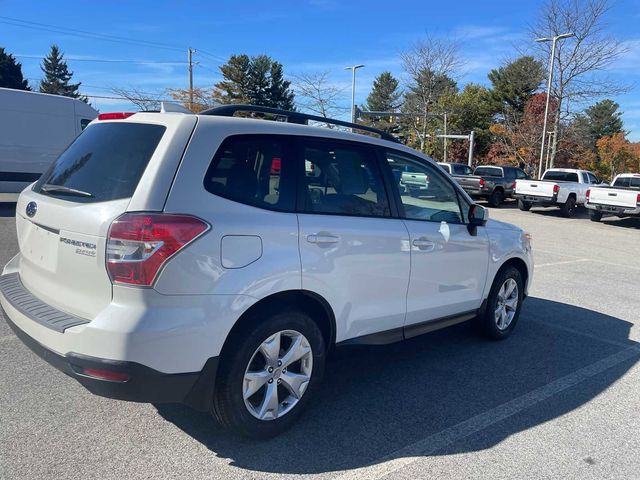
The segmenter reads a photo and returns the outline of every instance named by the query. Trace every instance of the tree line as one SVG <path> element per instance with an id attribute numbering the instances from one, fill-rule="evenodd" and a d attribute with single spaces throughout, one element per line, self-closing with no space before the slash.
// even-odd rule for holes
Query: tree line
<path id="1" fill-rule="evenodd" d="M 79 89 L 81 83 L 70 83 L 73 75 L 64 59 L 64 55 L 57 45 L 51 45 L 49 54 L 42 60 L 41 69 L 43 77 L 38 83 L 37 90 L 41 93 L 53 94 L 77 98 L 88 103 L 88 98 L 80 94 Z M 21 62 L 20 64 L 13 55 L 6 52 L 4 48 L 0 47 L 0 87 L 31 91 L 32 87 L 23 75 Z"/>
<path id="2" fill-rule="evenodd" d="M 375 77 L 365 102 L 357 107 L 362 113 L 357 121 L 392 133 L 404 143 L 442 161 L 446 148 L 448 161 L 466 162 L 469 146 L 467 141 L 443 139 L 437 136 L 445 132 L 461 134 L 475 133 L 474 162 L 478 164 L 511 164 L 521 166 L 536 176 L 541 150 L 545 105 L 547 101 L 546 82 L 551 42 L 534 43 L 535 47 L 489 71 L 485 85 L 474 83 L 461 84 L 464 63 L 460 45 L 454 40 L 428 36 L 416 42 L 399 55 L 402 72 L 399 77 L 388 71 L 382 72 Z M 607 33 L 605 20 L 610 0 L 549 0 L 543 4 L 530 32 L 531 38 L 548 37 L 571 31 L 575 37 L 558 42 L 554 55 L 555 73 L 549 98 L 548 127 L 543 165 L 588 168 L 608 178 L 623 171 L 640 171 L 640 144 L 628 141 L 619 105 L 608 97 L 624 92 L 628 88 L 601 75 L 624 51 L 624 45 Z M 143 110 L 158 110 L 161 98 L 168 95 L 196 112 L 220 104 L 247 103 L 291 110 L 299 109 L 325 117 L 341 116 L 350 109 L 342 101 L 345 91 L 331 82 L 331 71 L 318 71 L 286 76 L 281 63 L 266 55 L 235 54 L 219 67 L 223 79 L 208 88 L 170 89 L 156 96 L 133 89 L 114 88 L 114 93 L 126 98 Z M 41 66 L 44 76 L 39 86 L 40 91 L 82 98 L 59 49 L 54 45 Z M 30 88 L 14 58 L 0 49 L 0 86 L 25 89 Z"/>

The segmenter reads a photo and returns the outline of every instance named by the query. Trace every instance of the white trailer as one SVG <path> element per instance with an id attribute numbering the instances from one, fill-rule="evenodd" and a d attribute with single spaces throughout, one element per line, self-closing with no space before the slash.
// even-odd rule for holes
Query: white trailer
<path id="1" fill-rule="evenodd" d="M 15 202 L 20 192 L 31 183 L 37 180 L 40 176 L 59 155 L 98 114 L 96 110 L 80 100 L 62 96 L 10 89 L 0 87 L 0 202 Z"/>

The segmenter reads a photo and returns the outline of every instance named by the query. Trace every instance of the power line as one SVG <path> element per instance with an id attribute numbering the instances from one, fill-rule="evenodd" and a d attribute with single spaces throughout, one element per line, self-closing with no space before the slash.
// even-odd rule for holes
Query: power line
<path id="1" fill-rule="evenodd" d="M 155 61 L 137 60 L 115 59 L 97 59 L 77 58 L 70 56 L 69 57 L 65 55 L 64 59 L 69 61 L 86 62 L 113 63 L 122 63 L 145 64 L 176 64 L 183 65 L 188 63 L 184 61 Z M 17 58 L 36 59 L 42 60 L 45 56 L 27 55 L 12 55 Z"/>
<path id="2" fill-rule="evenodd" d="M 225 62 L 228 60 L 220 56 L 212 54 L 208 52 L 201 49 L 196 49 L 196 53 L 203 54 L 209 57 L 219 61 Z"/>
<path id="3" fill-rule="evenodd" d="M 181 51 L 185 48 L 163 43 L 104 34 L 48 24 L 24 20 L 0 15 L 0 23 L 20 27 L 66 34 L 86 38 L 144 46 L 156 48 Z"/>

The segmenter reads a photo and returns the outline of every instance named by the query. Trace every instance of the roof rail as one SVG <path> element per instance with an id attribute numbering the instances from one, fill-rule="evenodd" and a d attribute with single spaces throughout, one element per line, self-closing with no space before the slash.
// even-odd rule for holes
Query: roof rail
<path id="1" fill-rule="evenodd" d="M 387 132 L 376 128 L 344 121 L 308 114 L 269 107 L 241 104 L 232 104 L 212 108 L 199 113 L 201 115 L 224 116 L 232 117 L 238 112 L 246 112 L 267 113 L 275 116 L 284 118 L 286 122 L 291 123 L 307 125 L 309 121 L 319 122 L 329 124 L 347 127 L 377 134 L 382 139 L 398 143 L 400 142 L 392 135 Z"/>

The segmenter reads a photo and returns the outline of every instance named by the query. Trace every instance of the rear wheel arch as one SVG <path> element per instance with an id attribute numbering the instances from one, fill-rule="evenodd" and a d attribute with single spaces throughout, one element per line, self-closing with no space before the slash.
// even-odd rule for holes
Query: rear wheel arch
<path id="1" fill-rule="evenodd" d="M 327 350 L 331 349 L 335 343 L 336 333 L 336 323 L 333 311 L 328 302 L 321 296 L 313 292 L 305 290 L 288 290 L 273 294 L 261 299 L 246 310 L 236 322 L 230 331 L 224 343 L 220 356 L 224 357 L 225 351 L 234 341 L 244 331 L 261 318 L 269 314 L 281 311 L 292 310 L 300 311 L 308 315 L 318 326 L 322 333 Z"/>

